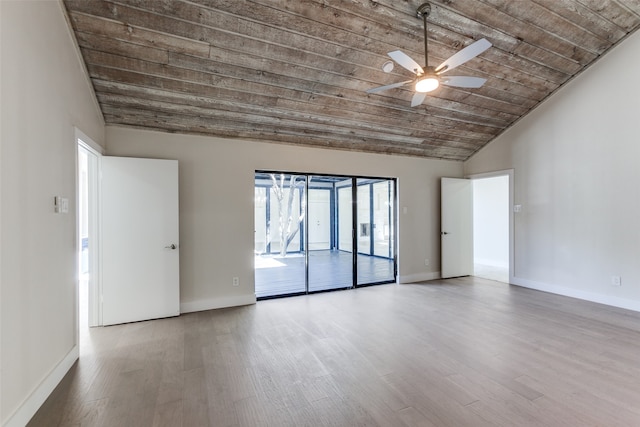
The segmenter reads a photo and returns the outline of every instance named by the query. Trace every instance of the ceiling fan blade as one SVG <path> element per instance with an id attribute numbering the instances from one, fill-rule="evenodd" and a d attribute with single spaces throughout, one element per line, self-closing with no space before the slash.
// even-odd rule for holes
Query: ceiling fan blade
<path id="1" fill-rule="evenodd" d="M 407 55 L 399 50 L 388 52 L 388 56 L 392 58 L 396 63 L 415 74 L 419 75 L 424 74 L 424 70 L 420 65 Z"/>
<path id="2" fill-rule="evenodd" d="M 411 103 L 411 107 L 415 107 L 416 106 L 421 105 L 426 97 L 426 93 L 424 92 L 416 92 L 413 97 Z"/>
<path id="3" fill-rule="evenodd" d="M 405 81 L 388 85 L 379 87 L 372 88 L 367 90 L 366 93 L 376 93 L 390 89 L 396 88 L 412 82 L 414 80 L 407 80 L 409 81 Z"/>
<path id="4" fill-rule="evenodd" d="M 447 76 L 441 78 L 441 83 L 445 85 L 456 87 L 467 88 L 478 88 L 482 86 L 487 80 L 487 79 L 477 77 L 461 76 Z"/>
<path id="5" fill-rule="evenodd" d="M 437 74 L 447 72 L 472 59 L 491 47 L 492 45 L 489 41 L 483 38 L 477 41 L 456 53 L 438 66 L 435 70 Z"/>

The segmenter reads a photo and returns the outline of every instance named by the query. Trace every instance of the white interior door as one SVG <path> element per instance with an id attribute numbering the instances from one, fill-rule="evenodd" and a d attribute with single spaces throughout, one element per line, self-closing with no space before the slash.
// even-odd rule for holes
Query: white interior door
<path id="1" fill-rule="evenodd" d="M 309 189 L 308 196 L 308 250 L 329 250 L 331 242 L 330 215 L 330 209 L 331 205 L 330 201 L 331 191 L 323 189 Z"/>
<path id="2" fill-rule="evenodd" d="M 167 160 L 111 157 L 103 156 L 102 161 L 101 195 L 102 253 L 103 325 L 107 325 L 174 316 L 179 315 L 178 186 L 178 160 Z"/>
<path id="3" fill-rule="evenodd" d="M 473 245 L 473 189 L 471 180 L 454 178 L 441 178 L 441 276 L 446 278 L 472 275 L 474 266 Z"/>

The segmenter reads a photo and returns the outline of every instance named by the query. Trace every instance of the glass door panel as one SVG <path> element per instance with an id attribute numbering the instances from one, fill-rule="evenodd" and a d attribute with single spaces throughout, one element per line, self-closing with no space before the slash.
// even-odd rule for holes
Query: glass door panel
<path id="1" fill-rule="evenodd" d="M 371 244 L 372 240 L 371 231 L 372 222 L 371 215 L 371 209 L 370 184 L 366 183 L 367 180 L 358 179 L 357 190 L 357 248 L 359 254 L 371 255 Z"/>
<path id="2" fill-rule="evenodd" d="M 304 239 L 306 224 L 306 176 L 275 173 L 256 173 L 255 178 L 255 282 L 256 294 L 258 298 L 306 292 L 306 259 Z"/>
<path id="3" fill-rule="evenodd" d="M 352 190 L 351 179 L 349 179 L 337 186 L 338 201 L 337 218 L 338 246 L 338 250 L 345 251 L 351 253 L 353 249 L 352 240 L 353 242 L 353 235 L 352 230 L 353 226 L 352 215 Z"/>
<path id="4" fill-rule="evenodd" d="M 381 257 L 393 258 L 393 208 L 392 210 L 394 197 L 393 192 L 393 181 L 383 181 L 372 184 L 373 196 L 373 255 Z"/>
<path id="5" fill-rule="evenodd" d="M 387 282 L 395 280 L 394 241 L 394 219 L 393 215 L 395 182 L 391 180 L 369 179 L 359 179 L 357 190 L 358 212 L 358 242 L 357 285 Z"/>
<path id="6" fill-rule="evenodd" d="M 258 187 L 256 186 L 254 190 L 255 203 L 254 206 L 254 250 L 256 254 L 264 254 L 269 252 L 268 244 L 268 237 L 267 233 L 268 229 L 267 224 L 267 187 Z"/>
<path id="7" fill-rule="evenodd" d="M 353 287 L 353 256 L 351 250 L 352 230 L 352 180 L 348 178 L 324 176 L 320 177 L 314 176 L 309 182 L 309 210 L 308 214 L 309 234 L 308 270 L 309 292 Z"/>

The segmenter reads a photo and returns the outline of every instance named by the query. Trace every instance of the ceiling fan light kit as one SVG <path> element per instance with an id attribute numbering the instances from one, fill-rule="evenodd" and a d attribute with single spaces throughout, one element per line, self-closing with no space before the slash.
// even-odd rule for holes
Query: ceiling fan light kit
<path id="1" fill-rule="evenodd" d="M 426 93 L 431 92 L 438 88 L 440 84 L 438 78 L 434 76 L 428 76 L 420 79 L 416 82 L 415 87 L 415 91 L 420 92 Z"/>
<path id="2" fill-rule="evenodd" d="M 440 81 L 437 75 L 431 70 L 429 70 L 417 78 L 414 88 L 416 92 L 421 92 L 426 93 L 431 92 L 438 88 L 440 84 Z M 432 68 L 431 66 L 427 68 Z"/>
<path id="3" fill-rule="evenodd" d="M 425 57 L 425 67 L 421 66 L 409 56 L 399 50 L 389 52 L 388 56 L 401 66 L 416 75 L 415 79 L 370 89 L 366 93 L 375 93 L 413 83 L 415 93 L 412 99 L 411 107 L 420 105 L 426 97 L 426 93 L 434 91 L 441 85 L 465 88 L 480 88 L 487 80 L 483 78 L 464 76 L 441 76 L 445 73 L 463 64 L 479 55 L 493 45 L 483 38 L 466 47 L 455 54 L 436 67 L 430 67 L 428 63 L 428 52 L 427 19 L 431 11 L 431 3 L 425 3 L 417 8 L 417 17 L 423 18 Z"/>

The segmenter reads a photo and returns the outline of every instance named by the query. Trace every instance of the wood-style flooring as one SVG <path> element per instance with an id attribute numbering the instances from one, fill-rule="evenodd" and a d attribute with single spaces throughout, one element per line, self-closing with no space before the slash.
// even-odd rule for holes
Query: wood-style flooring
<path id="1" fill-rule="evenodd" d="M 640 313 L 615 308 L 475 278 L 461 278 L 406 285 L 392 284 L 346 291 L 261 301 L 255 305 L 188 314 L 174 318 L 92 329 L 84 332 L 80 359 L 36 415 L 29 426 L 235 426 L 640 426 Z"/>
<path id="2" fill-rule="evenodd" d="M 255 257 L 255 293 L 258 298 L 305 292 L 305 259 L 304 254 L 289 254 L 283 258 L 278 256 L 264 255 Z M 351 252 L 339 251 L 320 250 L 309 252 L 309 292 L 313 292 L 351 287 L 353 283 L 353 256 Z M 357 284 L 361 285 L 365 284 L 395 281 L 394 266 L 394 259 L 358 254 L 357 261 Z"/>

